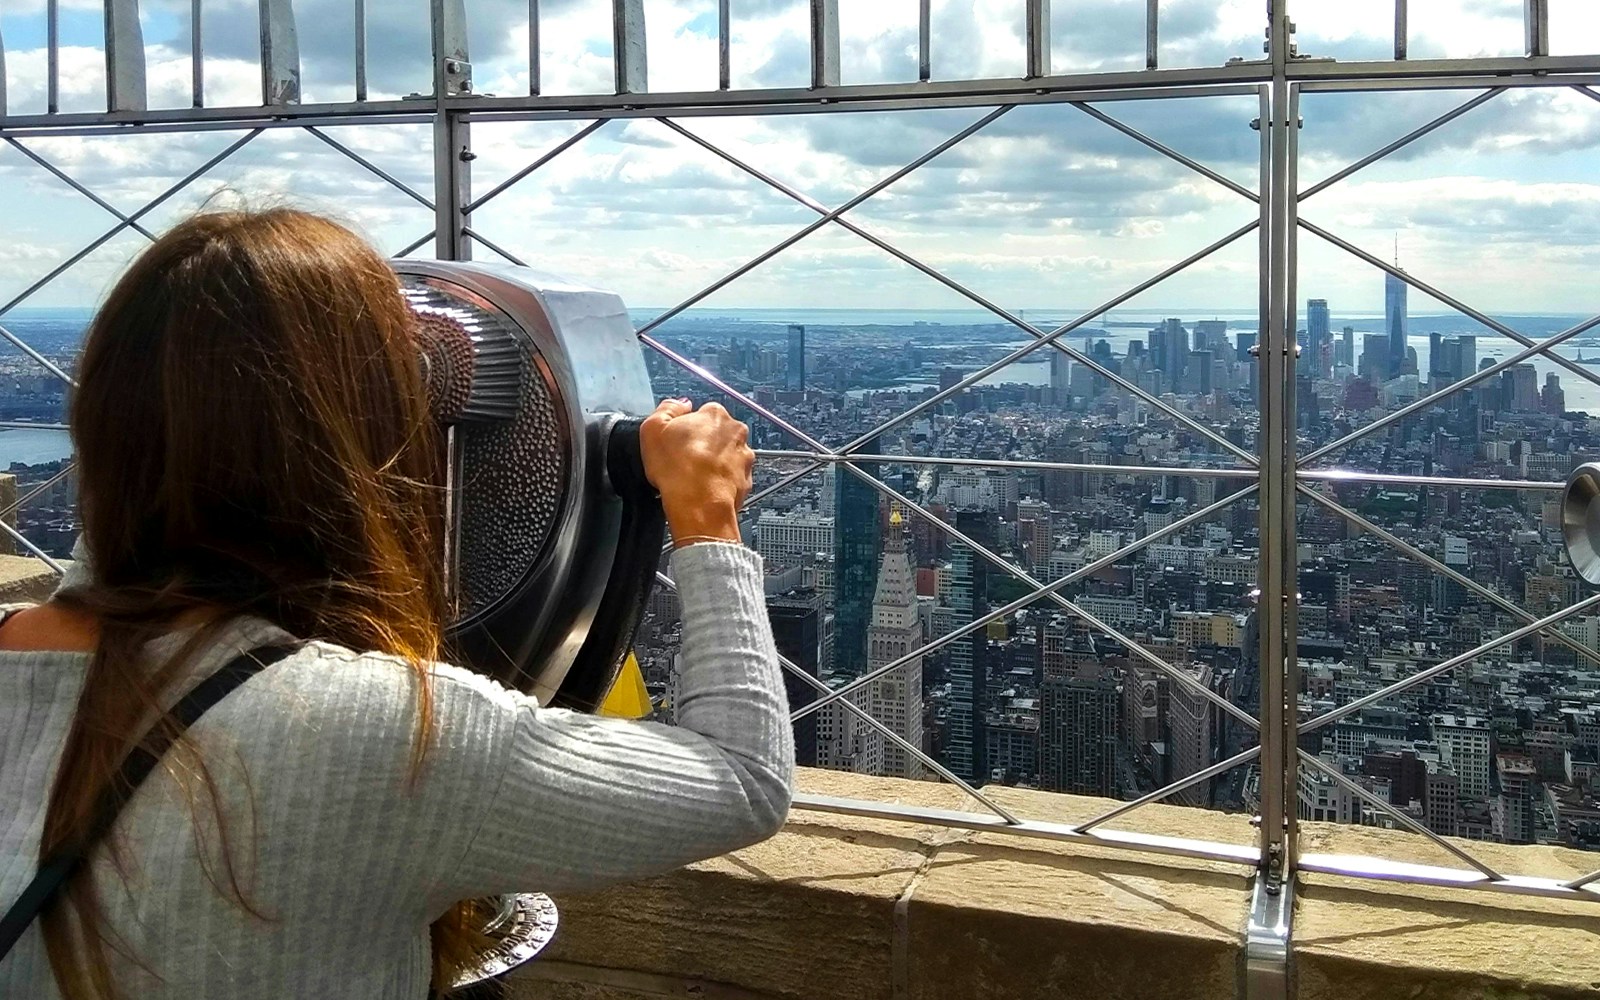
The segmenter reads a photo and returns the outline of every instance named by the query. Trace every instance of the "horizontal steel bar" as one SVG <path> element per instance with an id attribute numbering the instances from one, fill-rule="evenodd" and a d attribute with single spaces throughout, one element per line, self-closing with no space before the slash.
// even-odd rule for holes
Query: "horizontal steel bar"
<path id="1" fill-rule="evenodd" d="M 432 125 L 432 114 L 409 114 L 405 115 L 378 115 L 369 120 L 355 116 L 333 117 L 273 117 L 250 120 L 200 121 L 190 123 L 178 122 L 133 122 L 116 125 L 97 125 L 59 128 L 37 127 L 13 127 L 7 124 L 7 119 L 0 117 L 0 137 L 31 138 L 126 136 L 132 135 L 183 134 L 222 131 L 262 130 L 280 128 L 303 128 L 314 125 L 323 128 L 347 126 Z"/>
<path id="2" fill-rule="evenodd" d="M 1460 666 L 1502 646 L 1510 644 L 1599 605 L 1600 594 L 1595 594 L 1562 610 L 1523 626 L 1431 667 L 1413 674 L 1384 688 L 1327 712 L 1300 725 L 1302 735 L 1321 728 Z"/>
<path id="3" fill-rule="evenodd" d="M 1478 872 L 1417 864 L 1367 856 L 1309 853 L 1302 854 L 1296 867 L 1302 873 L 1337 876 L 1405 884 L 1425 885 L 1562 899 L 1600 902 L 1600 891 L 1571 886 L 1556 879 L 1506 874 L 1501 881 L 1490 880 Z"/>
<path id="4" fill-rule="evenodd" d="M 1501 594 L 1474 580 L 1425 551 L 1401 538 L 1375 522 L 1331 499 L 1302 483 L 1298 485 L 1298 491 L 1314 502 L 1354 525 L 1382 540 L 1405 555 L 1452 580 L 1467 590 L 1492 603 L 1521 621 L 1532 622 L 1537 620 L 1537 616 Z M 1600 653 L 1559 629 L 1551 629 L 1546 635 L 1587 658 L 1600 660 Z"/>
<path id="5" fill-rule="evenodd" d="M 1195 773 L 1120 805 L 1076 826 L 1080 832 L 1087 832 L 1093 828 L 1143 806 L 1159 801 L 1187 788 L 1256 759 L 1261 754 L 1261 747 L 1257 745 Z"/>
<path id="6" fill-rule="evenodd" d="M 1302 84 L 1301 90 L 1309 89 L 1313 83 L 1333 81 L 1372 80 L 1387 81 L 1414 80 L 1419 82 L 1467 77 L 1490 78 L 1497 86 L 1503 78 L 1548 76 L 1566 73 L 1600 73 L 1600 53 L 1568 56 L 1524 57 L 1485 57 L 1454 59 L 1410 59 L 1403 61 L 1381 60 L 1372 61 L 1290 60 L 1285 71 L 1289 79 Z"/>
<path id="7" fill-rule="evenodd" d="M 0 421 L 0 429 L 38 429 L 64 431 L 70 431 L 70 425 L 63 423 L 42 423 L 23 421 Z"/>
<path id="8" fill-rule="evenodd" d="M 1081 834 L 1070 825 L 1029 820 L 1008 824 L 981 814 L 942 809 L 811 794 L 800 792 L 793 797 L 793 807 L 809 811 L 883 819 L 919 824 L 1138 851 L 1164 855 L 1253 866 L 1260 860 L 1256 847 L 1111 830 Z"/>
<path id="9" fill-rule="evenodd" d="M 1457 477 L 1419 476 L 1374 473 L 1341 469 L 1308 469 L 1297 472 L 1299 479 L 1329 482 L 1357 482 L 1381 484 L 1427 486 L 1447 488 L 1561 491 L 1566 487 L 1564 481 L 1509 480 Z M 1185 474 L 1190 474 L 1192 470 L 1185 470 Z"/>
<path id="10" fill-rule="evenodd" d="M 1481 89 L 1487 86 L 1503 87 L 1516 89 L 1585 86 L 1600 83 L 1600 71 L 1543 76 L 1535 74 L 1512 77 L 1500 75 L 1458 75 L 1416 79 L 1397 79 L 1310 81 L 1298 84 L 1302 92 L 1321 93 L 1387 93 Z"/>
<path id="11" fill-rule="evenodd" d="M 1526 348 L 1441 389 L 1404 406 L 1313 451 L 1301 459 L 1301 465 L 1307 465 L 1328 454 L 1343 448 L 1440 401 L 1494 376 L 1537 355 L 1547 355 L 1552 348 L 1600 324 L 1600 315 L 1596 315 L 1545 340 Z"/>
<path id="12" fill-rule="evenodd" d="M 940 456 L 873 454 L 856 452 L 836 454 L 807 451 L 757 449 L 756 455 L 763 458 L 807 460 L 818 463 L 835 463 L 847 461 L 876 462 L 887 464 L 1006 468 L 1043 471 L 1073 471 L 1133 475 L 1191 476 L 1201 478 L 1255 480 L 1260 476 L 1257 468 L 1218 468 L 1195 466 L 1133 466 Z M 1554 484 L 1557 489 L 1564 484 Z"/>

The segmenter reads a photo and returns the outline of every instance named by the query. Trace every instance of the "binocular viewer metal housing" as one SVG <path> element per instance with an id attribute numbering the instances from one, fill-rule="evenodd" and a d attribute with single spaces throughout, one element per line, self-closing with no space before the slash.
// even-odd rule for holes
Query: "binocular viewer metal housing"
<path id="1" fill-rule="evenodd" d="M 468 666 L 551 704 L 593 712 L 604 698 L 625 659 L 657 569 L 665 529 L 659 502 L 643 473 L 638 444 L 638 422 L 656 405 L 640 345 L 620 296 L 526 268 L 506 265 L 401 260 L 393 264 L 419 323 L 423 368 L 446 447 L 446 577 L 455 613 L 447 634 L 452 654 Z"/>

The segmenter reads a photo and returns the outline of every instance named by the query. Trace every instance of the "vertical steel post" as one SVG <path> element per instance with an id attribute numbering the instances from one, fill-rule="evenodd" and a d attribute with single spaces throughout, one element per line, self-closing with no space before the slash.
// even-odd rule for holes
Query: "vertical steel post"
<path id="1" fill-rule="evenodd" d="M 835 87 L 841 83 L 840 34 L 838 0 L 810 0 L 811 88 Z"/>
<path id="2" fill-rule="evenodd" d="M 191 75 L 191 85 L 192 103 L 194 107 L 204 107 L 204 74 L 203 41 L 202 0 L 191 0 L 190 11 Z"/>
<path id="3" fill-rule="evenodd" d="M 731 89 L 731 23 L 730 0 L 718 0 L 718 88 L 725 91 Z"/>
<path id="4" fill-rule="evenodd" d="M 1257 874 L 1247 924 L 1242 989 L 1244 1000 L 1285 1000 L 1289 996 L 1297 759 L 1294 730 L 1298 683 L 1295 668 L 1297 573 L 1295 538 L 1296 483 L 1295 442 L 1295 241 L 1297 92 L 1287 81 L 1287 64 L 1292 51 L 1293 27 L 1285 10 L 1287 0 L 1269 0 L 1266 49 L 1272 78 L 1260 93 L 1261 165 L 1260 319 L 1257 343 L 1260 421 L 1259 563 L 1260 787 L 1260 869 Z"/>
<path id="5" fill-rule="evenodd" d="M 5 60 L 5 49 L 3 33 L 0 33 L 0 117 L 4 117 L 8 113 Z"/>
<path id="6" fill-rule="evenodd" d="M 298 104 L 301 98 L 301 64 L 299 54 L 296 22 L 290 0 L 259 0 L 261 73 L 263 104 L 268 106 Z"/>
<path id="7" fill-rule="evenodd" d="M 1027 48 L 1026 75 L 1029 79 L 1049 76 L 1051 72 L 1051 9 L 1050 0 L 1026 0 L 1026 13 L 1025 36 Z"/>
<path id="8" fill-rule="evenodd" d="M 106 0 L 104 10 L 104 25 L 107 97 L 107 110 L 114 112 L 143 111 L 147 109 L 146 84 L 146 55 L 137 0 Z"/>
<path id="9" fill-rule="evenodd" d="M 430 0 L 434 70 L 435 118 L 434 122 L 435 238 L 437 260 L 471 260 L 471 247 L 465 231 L 470 220 L 464 208 L 471 202 L 471 160 L 475 158 L 470 146 L 470 126 L 463 113 L 452 108 L 450 99 L 472 93 L 472 80 L 463 0 Z"/>
<path id="10" fill-rule="evenodd" d="M 53 114 L 59 112 L 59 0 L 47 0 L 46 7 L 47 61 L 47 112 Z"/>
<path id="11" fill-rule="evenodd" d="M 920 0 L 919 5 L 918 52 L 919 74 L 919 81 L 928 82 L 931 78 L 931 0 Z"/>
<path id="12" fill-rule="evenodd" d="M 1524 0 L 1524 21 L 1526 54 L 1531 57 L 1549 56 L 1550 52 L 1549 43 L 1549 0 Z"/>
<path id="13" fill-rule="evenodd" d="M 539 0 L 528 0 L 528 46 L 529 92 L 530 96 L 538 96 L 541 91 L 541 37 Z"/>
<path id="14" fill-rule="evenodd" d="M 648 89 L 647 46 L 643 0 L 613 0 L 614 81 L 616 94 L 645 93 Z"/>
<path id="15" fill-rule="evenodd" d="M 355 99 L 359 102 L 368 100 L 367 47 L 367 30 L 368 24 L 366 0 L 354 0 L 355 62 Z"/>
<path id="16" fill-rule="evenodd" d="M 1160 0 L 1147 0 L 1146 15 L 1146 68 L 1152 70 L 1157 69 L 1159 61 L 1159 10 Z"/>
<path id="17" fill-rule="evenodd" d="M 1394 57 L 1397 61 L 1407 59 L 1408 43 L 1408 19 L 1407 0 L 1395 0 L 1394 51 Z"/>

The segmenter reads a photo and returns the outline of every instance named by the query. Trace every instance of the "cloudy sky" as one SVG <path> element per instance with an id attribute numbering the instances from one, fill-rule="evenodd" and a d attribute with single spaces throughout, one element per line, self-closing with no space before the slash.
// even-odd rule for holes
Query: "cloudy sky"
<path id="1" fill-rule="evenodd" d="M 850 214 L 853 221 L 1011 308 L 1065 311 L 1094 305 L 1250 220 L 1255 210 L 1246 199 L 1155 154 L 1071 107 L 1022 106 Z M 1491 312 L 1600 312 L 1600 101 L 1559 90 L 1505 94 L 1402 153 L 1303 203 L 1304 216 L 1387 258 L 1396 252 L 1409 270 Z M 488 236 L 544 268 L 620 289 L 635 307 L 669 307 L 816 218 L 815 214 L 652 121 L 613 122 L 493 203 L 474 222 Z M 828 205 L 838 204 L 985 114 L 968 110 L 684 119 L 684 126 Z M 431 228 L 431 215 L 306 133 L 273 129 L 149 218 L 165 226 L 223 187 L 257 204 L 287 201 L 340 214 L 392 253 Z M 846 231 L 830 226 L 705 301 L 706 306 L 960 308 L 967 302 Z M 10 148 L 0 146 L 0 189 L 7 237 L 0 244 L 0 302 L 115 221 Z M 178 136 L 27 140 L 29 146 L 131 212 L 238 136 L 217 132 Z M 1307 184 L 1470 97 L 1471 92 L 1306 97 L 1300 171 Z M 1101 108 L 1253 189 L 1256 185 L 1255 97 L 1111 103 Z M 1023 0 L 933 0 L 933 69 L 936 79 L 1021 76 Z M 808 75 L 804 0 L 732 0 L 735 87 L 804 86 Z M 1263 0 L 1165 0 L 1161 25 L 1163 66 L 1204 66 L 1259 56 Z M 604 93 L 612 75 L 608 0 L 543 0 L 543 92 Z M 1137 69 L 1144 59 L 1141 0 L 1055 0 L 1054 70 Z M 1520 54 L 1522 0 L 1433 0 L 1412 6 L 1412 57 Z M 646 0 L 652 90 L 704 90 L 716 86 L 715 0 Z M 916 79 L 916 0 L 840 0 L 846 84 Z M 429 89 L 427 0 L 369 0 L 372 97 L 397 97 Z M 1299 1 L 1295 8 L 1301 52 L 1343 59 L 1383 58 L 1391 47 L 1392 0 Z M 207 104 L 260 103 L 254 0 L 206 0 Z M 1250 238 L 1142 294 L 1129 307 L 1200 313 L 1253 307 L 1257 249 Z M 353 98 L 352 0 L 298 0 L 306 102 Z M 526 0 L 467 0 L 477 91 L 527 92 Z M 1382 311 L 1382 274 L 1307 234 L 1301 240 L 1301 293 L 1330 299 L 1336 317 Z M 62 110 L 104 108 L 100 0 L 62 0 Z M 44 0 L 6 0 L 0 15 L 12 114 L 44 111 Z M 188 0 L 144 0 L 152 105 L 189 105 Z M 580 127 L 561 123 L 475 126 L 476 188 L 482 192 Z M 426 127 L 335 128 L 333 134 L 431 197 Z M 28 304 L 92 305 L 143 238 L 124 233 Z M 1600 3 L 1552 0 L 1556 53 L 1600 52 Z"/>

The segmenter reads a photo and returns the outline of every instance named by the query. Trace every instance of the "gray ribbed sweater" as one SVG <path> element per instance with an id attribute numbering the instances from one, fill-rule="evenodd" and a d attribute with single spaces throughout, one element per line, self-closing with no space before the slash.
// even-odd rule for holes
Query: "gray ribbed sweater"
<path id="1" fill-rule="evenodd" d="M 125 962 L 116 965 L 125 997 L 152 1000 L 208 998 L 417 998 L 425 995 L 429 973 L 428 923 L 457 899 L 505 891 L 578 889 L 655 874 L 758 841 L 778 830 L 788 810 L 793 766 L 792 732 L 764 603 L 760 558 L 740 545 L 706 543 L 678 550 L 673 557 L 685 621 L 677 728 L 551 710 L 464 669 L 439 664 L 431 687 L 437 734 L 418 784 L 407 784 L 415 706 L 412 675 L 394 658 L 316 643 L 266 670 L 209 711 L 191 730 L 221 787 L 232 835 L 255 850 L 239 853 L 250 900 L 268 919 L 252 917 L 206 882 L 198 850 L 217 858 L 214 837 L 196 832 L 179 783 L 163 769 L 157 770 L 128 804 L 118 824 L 133 865 L 127 890 L 102 855 L 94 863 L 113 927 L 162 978 L 158 981 Z M 84 654 L 0 652 L 0 909 L 9 906 L 35 871 L 45 802 L 84 676 Z M 0 998 L 55 998 L 57 992 L 35 927 L 0 966 Z M 289 638 L 270 623 L 245 620 L 195 661 L 195 682 L 244 649 Z"/>

